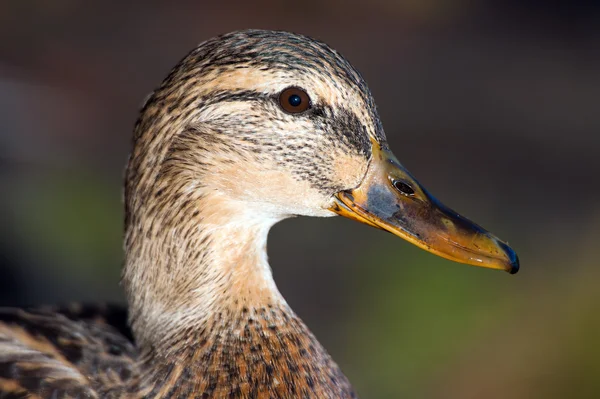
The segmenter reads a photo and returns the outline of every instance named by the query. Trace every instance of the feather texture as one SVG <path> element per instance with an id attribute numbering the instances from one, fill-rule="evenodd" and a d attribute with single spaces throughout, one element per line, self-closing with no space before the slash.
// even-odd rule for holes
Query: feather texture
<path id="1" fill-rule="evenodd" d="M 271 225 L 293 215 L 330 216 L 334 193 L 356 187 L 366 174 L 373 141 L 385 146 L 385 138 L 371 94 L 360 74 L 339 53 L 318 41 L 292 33 L 252 30 L 231 33 L 206 41 L 185 57 L 149 97 L 135 126 L 134 143 L 125 178 L 125 260 L 123 283 L 127 295 L 129 316 L 117 307 L 80 307 L 32 310 L 2 309 L 0 313 L 0 398 L 356 398 L 346 377 L 302 321 L 292 311 L 276 288 L 266 256 L 266 239 Z M 306 112 L 291 115 L 279 106 L 279 93 L 292 85 L 304 91 L 311 102 Z"/>
<path id="2" fill-rule="evenodd" d="M 137 375 L 136 365 L 137 351 L 133 344 L 122 334 L 127 334 L 125 311 L 114 307 L 80 307 L 75 305 L 67 308 L 24 309 L 0 308 L 0 397 L 79 398 L 101 398 L 110 397 L 112 391 L 122 390 L 125 383 Z"/>

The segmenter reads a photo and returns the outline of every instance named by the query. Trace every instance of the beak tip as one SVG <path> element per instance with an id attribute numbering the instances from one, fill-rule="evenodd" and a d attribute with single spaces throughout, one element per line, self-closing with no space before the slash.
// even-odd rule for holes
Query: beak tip
<path id="1" fill-rule="evenodd" d="M 517 273 L 521 267 L 521 263 L 519 262 L 519 258 L 516 252 L 503 241 L 497 240 L 497 242 L 502 250 L 506 256 L 507 260 L 506 265 L 506 271 L 511 274 L 517 274 Z"/>
<path id="2" fill-rule="evenodd" d="M 515 274 L 519 271 L 520 267 L 518 256 L 513 252 L 514 256 L 514 258 L 511 263 L 509 273 L 511 274 Z"/>
<path id="3" fill-rule="evenodd" d="M 506 244 L 505 243 L 501 243 L 502 248 L 505 252 L 508 259 L 508 264 L 509 268 L 507 270 L 511 275 L 517 273 L 520 269 L 520 262 L 518 257 L 515 251 Z"/>

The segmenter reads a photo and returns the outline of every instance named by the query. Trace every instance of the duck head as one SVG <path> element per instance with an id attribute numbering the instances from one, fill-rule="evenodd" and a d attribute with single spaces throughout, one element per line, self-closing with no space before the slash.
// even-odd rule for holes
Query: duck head
<path id="1" fill-rule="evenodd" d="M 153 228 L 162 229 L 194 218 L 193 209 L 202 203 L 200 212 L 204 220 L 216 220 L 215 225 L 235 220 L 241 228 L 258 220 L 273 222 L 294 215 L 321 216 L 341 215 L 395 234 L 430 252 L 457 262 L 515 273 L 519 267 L 517 256 L 507 244 L 471 221 L 446 207 L 426 190 L 402 165 L 389 149 L 373 98 L 363 78 L 339 53 L 320 42 L 291 33 L 252 30 L 232 33 L 205 42 L 183 59 L 146 103 L 136 128 L 135 147 L 129 165 L 126 192 L 128 224 L 133 225 L 145 215 L 161 221 Z M 208 216 L 223 214 L 221 219 Z"/>

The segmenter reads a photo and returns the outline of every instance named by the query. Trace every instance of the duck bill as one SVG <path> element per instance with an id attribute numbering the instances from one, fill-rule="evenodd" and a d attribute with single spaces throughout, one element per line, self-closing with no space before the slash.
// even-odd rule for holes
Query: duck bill
<path id="1" fill-rule="evenodd" d="M 445 206 L 427 192 L 407 170 L 403 167 L 389 150 L 383 148 L 377 143 L 373 143 L 373 154 L 367 173 L 361 184 L 355 189 L 337 193 L 331 210 L 341 215 L 390 232 L 432 253 L 457 262 L 494 269 L 501 269 L 513 274 L 519 270 L 519 262 L 515 253 L 507 244 L 476 224 Z"/>

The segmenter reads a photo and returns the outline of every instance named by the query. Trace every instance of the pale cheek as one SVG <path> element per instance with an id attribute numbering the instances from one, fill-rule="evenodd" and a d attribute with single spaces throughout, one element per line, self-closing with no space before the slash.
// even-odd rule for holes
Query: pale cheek
<path id="1" fill-rule="evenodd" d="M 357 187 L 361 182 L 366 174 L 368 167 L 368 160 L 360 155 L 352 155 L 338 151 L 334 157 L 333 178 L 340 182 L 347 189 L 351 189 Z"/>
<path id="2" fill-rule="evenodd" d="M 309 182 L 295 179 L 291 174 L 285 171 L 281 171 L 275 163 L 269 165 L 264 162 L 259 165 L 248 162 L 243 164 L 234 164 L 226 166 L 221 166 L 219 171 L 205 178 L 204 182 L 216 188 L 230 199 L 240 203 L 244 203 L 245 207 L 251 208 L 256 212 L 278 216 L 300 215 L 315 216 L 331 216 L 324 209 L 329 206 L 330 198 L 312 187 Z"/>

